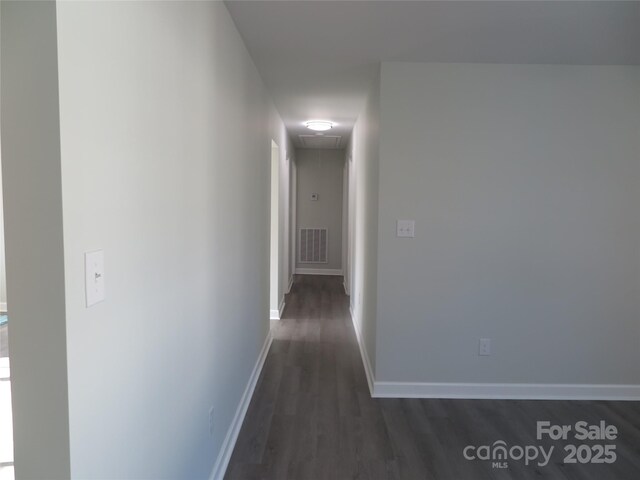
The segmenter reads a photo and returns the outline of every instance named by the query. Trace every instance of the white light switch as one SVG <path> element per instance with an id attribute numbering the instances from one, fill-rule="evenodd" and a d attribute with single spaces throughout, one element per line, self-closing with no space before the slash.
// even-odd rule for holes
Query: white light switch
<path id="1" fill-rule="evenodd" d="M 411 237 L 411 238 L 415 237 L 415 220 L 397 220 L 397 237 Z"/>
<path id="2" fill-rule="evenodd" d="M 85 278 L 86 300 L 86 306 L 89 307 L 105 299 L 104 259 L 104 255 L 102 250 L 99 250 L 91 252 L 85 252 Z"/>

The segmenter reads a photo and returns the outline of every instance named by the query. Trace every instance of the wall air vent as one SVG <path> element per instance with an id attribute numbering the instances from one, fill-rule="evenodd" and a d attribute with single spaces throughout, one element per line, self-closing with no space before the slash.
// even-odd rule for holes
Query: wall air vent
<path id="1" fill-rule="evenodd" d="M 304 148 L 315 148 L 338 149 L 340 146 L 341 136 L 321 135 L 299 135 L 299 139 L 301 144 Z"/>
<path id="2" fill-rule="evenodd" d="M 299 232 L 299 263 L 328 263 L 328 229 L 324 228 L 301 228 Z"/>

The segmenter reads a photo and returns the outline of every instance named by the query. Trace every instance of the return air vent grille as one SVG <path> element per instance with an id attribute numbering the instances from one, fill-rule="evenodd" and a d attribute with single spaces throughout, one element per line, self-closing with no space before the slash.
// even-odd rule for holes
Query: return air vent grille
<path id="1" fill-rule="evenodd" d="M 312 228 L 301 228 L 299 235 L 299 263 L 328 263 L 328 229 Z"/>
<path id="2" fill-rule="evenodd" d="M 340 144 L 341 136 L 321 135 L 298 135 L 303 148 L 318 148 L 335 149 L 339 148 Z"/>

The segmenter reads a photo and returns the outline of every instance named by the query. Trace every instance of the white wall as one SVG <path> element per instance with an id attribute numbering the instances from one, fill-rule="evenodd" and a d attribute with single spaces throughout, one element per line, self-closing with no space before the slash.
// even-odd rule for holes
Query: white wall
<path id="1" fill-rule="evenodd" d="M 11 299 L 11 316 L 9 346 L 11 354 L 11 382 L 13 411 L 15 472 L 17 480 L 41 478 L 60 479 L 69 478 L 69 439 L 63 243 L 56 39 L 56 5 L 52 2 L 4 2 L 0 3 L 0 40 L 2 168 L 8 295 Z"/>
<path id="2" fill-rule="evenodd" d="M 15 402 L 16 472 L 19 478 L 87 478 L 203 478 L 209 475 L 268 332 L 269 174 L 271 139 L 286 147 L 286 131 L 222 2 L 2 3 L 2 152 L 6 207 L 9 290 L 12 301 L 12 384 Z M 83 253 L 104 248 L 107 300 L 87 310 L 84 305 Z M 209 406 L 215 406 L 213 437 L 209 435 Z"/>
<path id="3" fill-rule="evenodd" d="M 329 270 L 342 271 L 342 224 L 343 172 L 345 151 L 341 150 L 315 149 L 297 149 L 296 154 L 297 176 L 297 199 L 296 210 L 298 231 L 302 228 L 328 228 L 329 234 L 328 257 L 328 263 L 304 263 L 299 261 L 299 253 L 296 254 L 296 266 L 300 269 Z M 310 200 L 312 193 L 318 193 L 318 201 Z M 295 247 L 298 251 L 299 246 L 297 241 Z"/>
<path id="4" fill-rule="evenodd" d="M 376 379 L 380 381 L 419 382 L 467 382 L 593 384 L 640 384 L 640 189 L 640 67 L 627 67 L 384 63 L 382 67 L 378 266 L 378 307 Z M 395 238 L 395 221 L 399 218 L 416 219 L 416 239 Z M 478 357 L 478 338 L 492 338 L 492 357 Z"/>
<path id="5" fill-rule="evenodd" d="M 350 158 L 349 171 L 349 190 L 350 256 L 351 262 L 350 283 L 350 305 L 360 343 L 365 351 L 365 363 L 369 378 L 375 373 L 376 363 L 377 273 L 378 269 L 377 253 L 378 211 L 378 175 L 380 120 L 380 79 L 379 74 L 372 85 L 365 108 L 356 122 L 346 156 Z"/>

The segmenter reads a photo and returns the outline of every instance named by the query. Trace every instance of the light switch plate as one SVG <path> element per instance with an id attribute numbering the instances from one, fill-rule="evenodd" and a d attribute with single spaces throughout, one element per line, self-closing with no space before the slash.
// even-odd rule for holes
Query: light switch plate
<path id="1" fill-rule="evenodd" d="M 412 238 L 415 237 L 415 220 L 397 220 L 397 237 L 408 237 Z"/>
<path id="2" fill-rule="evenodd" d="M 104 260 L 104 254 L 102 250 L 96 250 L 98 251 L 86 252 L 85 255 L 85 279 L 86 301 L 86 306 L 89 307 L 104 300 L 105 296 Z"/>

